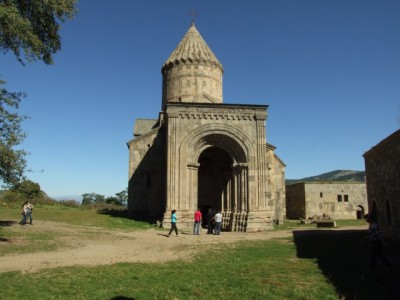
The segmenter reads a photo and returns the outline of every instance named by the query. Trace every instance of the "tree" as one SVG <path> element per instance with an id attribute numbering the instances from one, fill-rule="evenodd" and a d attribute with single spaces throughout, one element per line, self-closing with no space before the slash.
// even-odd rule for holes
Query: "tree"
<path id="1" fill-rule="evenodd" d="M 127 205 L 128 195 L 128 190 L 126 187 L 126 189 L 120 192 L 115 194 L 115 196 L 111 196 L 106 198 L 105 201 L 108 204 L 112 204 L 121 206 L 125 206 Z"/>
<path id="2" fill-rule="evenodd" d="M 111 197 L 107 197 L 105 200 L 106 203 L 109 204 L 117 205 L 121 205 L 121 203 L 120 203 L 118 198 L 114 196 L 110 196 Z"/>
<path id="3" fill-rule="evenodd" d="M 90 205 L 94 203 L 95 195 L 95 193 L 85 193 L 83 194 L 82 195 L 82 205 Z"/>
<path id="4" fill-rule="evenodd" d="M 5 83 L 4 81 L 0 80 L 0 178 L 5 185 L 14 186 L 23 178 L 23 174 L 26 166 L 26 162 L 25 157 L 27 153 L 23 150 L 16 150 L 15 147 L 21 143 L 26 136 L 21 127 L 21 122 L 27 117 L 18 115 L 14 110 L 17 110 L 22 98 L 26 96 L 22 93 L 10 93 L 3 87 Z"/>
<path id="5" fill-rule="evenodd" d="M 39 184 L 34 182 L 30 180 L 24 180 L 16 185 L 16 190 L 20 193 L 26 198 L 31 199 L 39 196 L 41 192 L 41 188 Z"/>
<path id="6" fill-rule="evenodd" d="M 76 6 L 77 0 L 37 0 L 33 1 L 21 0 L 0 0 L 0 49 L 5 53 L 12 50 L 18 61 L 24 64 L 22 56 L 29 62 L 40 60 L 47 64 L 53 64 L 53 54 L 61 49 L 61 42 L 59 32 L 61 27 L 59 23 L 67 20 L 73 18 L 76 12 Z M 25 157 L 27 153 L 23 150 L 16 150 L 14 147 L 20 144 L 26 136 L 21 129 L 21 123 L 25 117 L 18 115 L 15 111 L 10 113 L 10 109 L 17 110 L 20 102 L 25 95 L 22 93 L 13 93 L 9 92 L 3 87 L 5 82 L 0 80 L 0 176 L 0 180 L 7 186 L 13 186 L 22 179 L 26 166 L 26 162 Z"/>
<path id="7" fill-rule="evenodd" d="M 100 194 L 94 193 L 84 193 L 86 194 L 82 194 L 82 205 L 89 205 L 94 204 L 105 203 L 106 201 L 104 196 Z"/>
<path id="8" fill-rule="evenodd" d="M 5 52 L 12 51 L 20 62 L 23 63 L 21 56 L 21 49 L 24 53 L 25 59 L 29 62 L 37 60 L 41 60 L 47 64 L 53 64 L 53 54 L 61 49 L 61 41 L 59 31 L 61 27 L 59 22 L 64 22 L 68 19 L 72 19 L 76 12 L 76 6 L 77 0 L 38 0 L 34 1 L 18 0 L 0 0 L 0 48 Z"/>
<path id="9" fill-rule="evenodd" d="M 120 204 L 121 205 L 126 206 L 128 201 L 128 188 L 126 188 L 126 189 L 120 192 L 115 194 L 118 199 L 118 201 Z"/>

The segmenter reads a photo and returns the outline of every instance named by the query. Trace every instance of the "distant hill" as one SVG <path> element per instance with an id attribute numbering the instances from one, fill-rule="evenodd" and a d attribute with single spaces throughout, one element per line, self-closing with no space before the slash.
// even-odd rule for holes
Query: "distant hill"
<path id="1" fill-rule="evenodd" d="M 355 182 L 365 182 L 365 171 L 343 170 L 338 170 L 326 173 L 315 176 L 308 177 L 300 179 L 286 179 L 286 184 L 290 184 L 298 182 L 307 182 L 324 181 L 324 182 L 328 181 L 332 181 Z"/>

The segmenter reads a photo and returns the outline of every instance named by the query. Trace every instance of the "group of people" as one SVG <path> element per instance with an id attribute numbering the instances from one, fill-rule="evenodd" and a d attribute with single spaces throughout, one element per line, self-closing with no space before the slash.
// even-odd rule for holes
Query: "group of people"
<path id="1" fill-rule="evenodd" d="M 33 206 L 29 201 L 25 201 L 22 205 L 22 209 L 21 213 L 23 218 L 22 219 L 19 223 L 19 224 L 24 225 L 27 223 L 28 217 L 29 219 L 29 224 L 32 225 L 32 216 Z"/>
<path id="2" fill-rule="evenodd" d="M 214 214 L 211 208 L 209 208 L 207 214 L 206 218 L 207 222 L 207 234 L 209 234 L 220 235 L 221 229 L 222 219 L 222 215 L 220 211 L 219 212 L 218 210 L 216 214 Z M 193 234 L 196 235 L 200 235 L 202 219 L 202 214 L 200 208 L 198 208 L 194 214 L 194 225 Z"/>
<path id="3" fill-rule="evenodd" d="M 209 208 L 207 214 L 207 234 L 211 234 L 220 235 L 222 220 L 222 215 L 219 209 L 215 215 L 211 208 Z"/>
<path id="4" fill-rule="evenodd" d="M 222 219 L 222 215 L 219 210 L 215 215 L 210 207 L 209 207 L 206 218 L 207 222 L 207 234 L 220 235 L 221 229 Z M 200 235 L 202 224 L 203 219 L 202 214 L 199 207 L 194 214 L 194 222 L 193 235 Z M 169 237 L 174 230 L 177 236 L 179 236 L 177 225 L 176 226 L 177 220 L 176 211 L 174 208 L 171 212 L 171 228 L 168 234 Z"/>

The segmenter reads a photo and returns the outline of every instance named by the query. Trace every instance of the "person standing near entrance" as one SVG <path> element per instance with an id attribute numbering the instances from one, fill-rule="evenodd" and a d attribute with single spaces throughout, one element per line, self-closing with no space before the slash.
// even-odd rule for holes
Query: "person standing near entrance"
<path id="1" fill-rule="evenodd" d="M 177 222 L 176 211 L 174 208 L 171 212 L 171 228 L 168 235 L 169 238 L 173 230 L 175 230 L 176 236 L 179 236 L 178 231 L 176 224 Z"/>
<path id="2" fill-rule="evenodd" d="M 215 235 L 220 235 L 220 232 L 222 220 L 222 215 L 220 211 L 217 211 L 217 215 L 216 213 L 214 217 L 215 221 Z"/>
<path id="3" fill-rule="evenodd" d="M 213 224 L 214 216 L 211 208 L 209 208 L 207 214 L 207 234 L 213 234 Z"/>
<path id="4" fill-rule="evenodd" d="M 194 225 L 193 234 L 196 235 L 200 235 L 200 229 L 201 227 L 202 215 L 199 207 L 195 212 L 194 215 Z"/>

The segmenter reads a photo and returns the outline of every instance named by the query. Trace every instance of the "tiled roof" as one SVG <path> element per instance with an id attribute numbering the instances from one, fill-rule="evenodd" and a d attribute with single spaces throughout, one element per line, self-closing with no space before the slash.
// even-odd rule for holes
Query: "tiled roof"
<path id="1" fill-rule="evenodd" d="M 215 66 L 219 68 L 223 71 L 222 65 L 208 46 L 198 31 L 193 22 L 191 26 L 178 45 L 163 65 L 162 70 L 181 63 L 195 63 L 202 64 L 211 65 Z"/>

